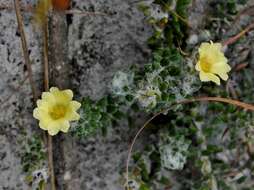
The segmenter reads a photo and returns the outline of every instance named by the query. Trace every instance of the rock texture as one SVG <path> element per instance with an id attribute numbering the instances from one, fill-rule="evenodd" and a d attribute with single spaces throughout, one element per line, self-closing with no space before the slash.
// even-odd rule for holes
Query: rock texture
<path id="1" fill-rule="evenodd" d="M 115 71 L 127 69 L 131 64 L 144 64 L 149 57 L 146 45 L 146 39 L 151 35 L 151 29 L 146 23 L 142 14 L 137 9 L 137 2 L 129 0 L 124 1 L 116 0 L 109 1 L 103 0 L 72 0 L 72 8 L 92 12 L 101 12 L 102 14 L 79 15 L 75 14 L 67 18 L 68 27 L 66 36 L 61 36 L 67 41 L 63 42 L 64 47 L 57 47 L 66 51 L 71 73 L 70 86 L 77 94 L 76 98 L 80 99 L 85 96 L 90 96 L 94 99 L 98 99 L 108 92 L 110 85 L 111 79 Z M 24 64 L 19 33 L 17 27 L 15 12 L 11 9 L 1 9 L 0 14 L 0 98 L 1 104 L 0 125 L 0 189 L 11 189 L 20 190 L 27 189 L 20 163 L 20 153 L 24 152 L 22 139 L 32 134 L 37 126 L 36 122 L 32 117 L 33 102 L 28 81 L 22 82 L 26 77 L 27 73 Z M 101 189 L 108 190 L 121 190 L 120 176 L 119 172 L 124 166 L 124 162 L 126 158 L 128 145 L 130 138 L 126 124 L 124 120 L 122 125 L 109 130 L 108 136 L 104 138 L 99 135 L 97 137 L 81 140 L 75 139 L 67 135 L 63 139 L 63 163 L 56 165 L 65 169 L 56 168 L 58 189 L 78 190 L 76 189 L 97 190 Z M 25 28 L 34 75 L 38 91 L 42 91 L 42 69 L 41 65 L 42 47 L 42 39 L 40 34 L 36 31 L 31 23 L 31 13 L 25 11 L 24 15 Z M 1 5 L 12 7 L 12 1 L 0 0 Z M 34 1 L 21 0 L 24 6 L 31 5 Z"/>
<path id="2" fill-rule="evenodd" d="M 74 7 L 80 9 L 88 11 L 100 12 L 104 15 L 100 15 L 100 14 L 87 16 L 75 15 L 72 17 L 72 21 L 69 27 L 69 57 L 74 67 L 73 73 L 75 76 L 73 82 L 82 96 L 87 95 L 91 96 L 96 99 L 104 95 L 106 91 L 113 74 L 120 69 L 124 69 L 133 64 L 143 64 L 147 57 L 145 42 L 151 33 L 151 30 L 149 26 L 145 24 L 143 14 L 137 10 L 137 2 L 129 0 L 125 1 L 115 0 L 110 1 L 102 0 L 95 1 L 91 0 L 86 1 L 74 1 Z"/>
<path id="3" fill-rule="evenodd" d="M 1 110 L 0 117 L 0 176 L 0 189 L 27 189 L 24 183 L 22 171 L 20 163 L 20 154 L 23 150 L 24 136 L 32 132 L 32 130 L 36 125 L 31 114 L 33 105 L 30 87 L 27 80 L 25 80 L 27 73 L 27 69 L 24 64 L 19 33 L 17 27 L 16 16 L 12 10 L 1 10 L 0 13 L 0 78 L 0 106 Z M 27 19 L 25 29 L 27 36 L 27 40 L 29 43 L 29 50 L 31 58 L 33 62 L 32 68 L 33 67 L 35 76 L 41 75 L 40 57 L 41 57 L 39 49 L 39 43 L 33 30 L 32 26 L 28 24 L 28 20 Z M 9 6 L 12 6 L 12 1 L 0 1 L 0 4 L 4 3 Z M 40 78 L 36 77 L 36 82 L 39 87 L 40 84 Z"/>
<path id="4" fill-rule="evenodd" d="M 102 0 L 96 1 L 90 0 L 88 1 L 76 1 L 74 4 L 75 9 L 79 9 L 103 13 L 103 15 L 92 15 L 88 16 L 74 15 L 69 23 L 69 32 L 68 39 L 69 45 L 69 51 L 68 55 L 72 65 L 72 85 L 76 90 L 79 97 L 88 96 L 97 99 L 108 93 L 113 74 L 117 71 L 127 69 L 131 64 L 144 64 L 148 58 L 146 50 L 146 41 L 151 33 L 150 27 L 146 25 L 143 15 L 137 9 L 136 3 L 130 0 L 126 1 L 115 0 L 109 1 Z M 92 190 L 96 189 L 115 190 L 123 189 L 120 180 L 121 177 L 119 172 L 124 168 L 124 162 L 126 159 L 129 140 L 128 127 L 124 121 L 121 126 L 117 126 L 113 129 L 109 130 L 107 137 L 103 138 L 99 135 L 96 137 L 81 141 L 70 138 L 67 138 L 64 154 L 65 154 L 65 172 L 62 179 L 66 189 L 83 189 Z"/>

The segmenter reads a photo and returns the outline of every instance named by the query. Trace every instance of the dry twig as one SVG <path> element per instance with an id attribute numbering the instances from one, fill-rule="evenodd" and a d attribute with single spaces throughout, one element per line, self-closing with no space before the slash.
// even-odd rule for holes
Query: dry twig
<path id="1" fill-rule="evenodd" d="M 49 91 L 49 70 L 48 51 L 48 21 L 46 18 L 43 28 L 43 48 L 44 72 L 44 87 L 45 91 Z M 50 178 L 51 190 L 56 190 L 55 181 L 54 167 L 53 158 L 53 147 L 52 138 L 48 133 L 48 143 L 47 141 L 48 149 L 48 158 L 49 172 Z"/>
<path id="2" fill-rule="evenodd" d="M 31 88 L 33 96 L 34 102 L 36 102 L 38 95 L 37 97 L 36 87 L 34 83 L 33 77 L 31 63 L 31 59 L 30 61 L 28 50 L 26 38 L 24 30 L 23 21 L 23 19 L 21 15 L 19 2 L 18 0 L 14 0 L 14 4 L 16 16 L 17 17 L 18 27 L 20 32 L 22 45 L 22 48 L 25 61 L 25 64 L 28 70 L 28 75 Z"/>
<path id="3" fill-rule="evenodd" d="M 252 23 L 246 27 L 246 28 L 236 35 L 230 38 L 224 42 L 223 41 L 223 46 L 226 46 L 231 44 L 235 42 L 245 34 L 251 30 L 254 29 L 254 22 Z"/>
<path id="4" fill-rule="evenodd" d="M 25 34 L 23 27 L 23 20 L 21 15 L 19 2 L 18 0 L 14 0 L 15 10 L 17 18 L 19 30 L 21 34 L 22 47 L 25 60 L 25 63 L 28 69 L 28 76 L 30 83 L 33 95 L 33 96 L 35 103 L 38 97 L 33 79 L 32 74 L 31 62 L 29 56 L 27 45 Z M 49 86 L 48 71 L 48 43 L 47 38 L 48 40 L 47 33 L 47 24 L 45 24 L 44 46 L 44 72 L 45 70 L 44 76 L 45 80 L 44 81 L 45 86 L 45 90 L 48 90 Z M 48 139 L 48 146 L 49 166 L 49 173 L 51 177 L 51 190 L 55 190 L 55 182 L 54 175 L 53 162 L 52 143 L 52 138 L 49 134 Z"/>

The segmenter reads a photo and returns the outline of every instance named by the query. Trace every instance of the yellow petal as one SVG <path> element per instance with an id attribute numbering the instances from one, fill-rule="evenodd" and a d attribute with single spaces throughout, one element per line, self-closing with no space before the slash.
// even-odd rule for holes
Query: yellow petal
<path id="1" fill-rule="evenodd" d="M 44 100 L 37 100 L 37 107 L 41 110 L 48 111 L 49 107 L 50 107 L 50 103 Z"/>
<path id="2" fill-rule="evenodd" d="M 36 107 L 33 111 L 33 117 L 37 119 L 40 119 L 40 115 L 38 107 L 37 109 Z"/>
<path id="3" fill-rule="evenodd" d="M 50 93 L 54 96 L 55 99 L 58 104 L 67 104 L 72 100 L 73 96 L 73 92 L 70 90 L 63 90 L 63 91 L 56 89 L 58 88 L 53 87 L 50 89 L 52 89 Z"/>
<path id="4" fill-rule="evenodd" d="M 201 71 L 200 62 L 198 62 L 195 66 L 195 68 L 197 71 Z"/>
<path id="5" fill-rule="evenodd" d="M 59 90 L 59 89 L 55 87 L 51 87 L 49 92 L 43 92 L 42 95 L 42 99 L 37 101 L 37 108 L 34 109 L 33 114 L 35 118 L 39 120 L 39 124 L 40 128 L 44 130 L 48 130 L 49 135 L 55 135 L 60 131 L 66 132 L 69 130 L 70 126 L 70 121 L 78 120 L 80 117 L 78 113 L 76 111 L 80 108 L 81 104 L 80 103 L 76 101 L 72 101 L 73 96 L 73 92 L 69 89 L 65 90 Z"/>
<path id="6" fill-rule="evenodd" d="M 70 101 L 71 99 L 72 101 L 73 95 L 73 94 L 72 90 L 68 89 L 66 90 L 64 90 L 63 93 L 65 93 Z"/>
<path id="7" fill-rule="evenodd" d="M 228 64 L 224 62 L 224 63 L 221 62 L 213 65 L 212 64 L 211 71 L 213 73 L 217 73 L 215 74 L 220 73 L 226 73 L 230 71 L 231 69 L 231 68 Z"/>
<path id="8" fill-rule="evenodd" d="M 206 42 L 204 42 L 204 44 L 203 42 L 199 48 L 199 50 L 198 50 L 200 55 L 206 52 L 207 52 L 207 51 L 209 48 L 211 44 Z"/>
<path id="9" fill-rule="evenodd" d="M 46 101 L 52 104 L 55 103 L 55 98 L 53 94 L 49 92 L 43 92 L 42 95 L 42 100 Z"/>
<path id="10" fill-rule="evenodd" d="M 59 89 L 56 87 L 52 87 L 50 88 L 50 92 L 53 92 L 51 93 L 55 92 L 59 92 Z"/>
<path id="11" fill-rule="evenodd" d="M 224 80 L 228 80 L 228 74 L 227 74 L 231 69 L 231 68 L 227 63 L 227 58 L 223 55 L 225 54 L 221 51 L 222 47 L 223 46 L 219 43 L 215 43 L 211 42 L 209 43 L 202 43 L 199 49 L 199 59 L 195 67 L 196 71 L 200 71 L 200 80 L 205 82 L 206 81 L 212 81 L 219 85 L 220 83 L 220 77 Z"/>
<path id="12" fill-rule="evenodd" d="M 200 79 L 202 82 L 206 82 L 211 80 L 208 78 L 206 73 L 201 71 L 199 74 Z"/>
<path id="13" fill-rule="evenodd" d="M 65 133 L 67 133 L 70 127 L 70 123 L 68 121 L 64 121 L 62 124 L 61 129 L 60 130 Z"/>
<path id="14" fill-rule="evenodd" d="M 46 112 L 44 109 L 38 108 L 38 111 L 34 111 L 36 112 L 34 114 L 36 115 L 34 115 L 37 120 L 36 116 L 37 117 L 38 117 L 39 120 L 47 120 L 47 121 L 52 119 L 50 117 L 47 110 Z"/>
<path id="15" fill-rule="evenodd" d="M 52 136 L 56 135 L 59 131 L 59 129 L 48 129 L 48 133 Z"/>
<path id="16" fill-rule="evenodd" d="M 69 116 L 68 120 L 69 119 L 71 121 L 78 121 L 80 119 L 80 115 L 78 113 L 74 112 L 72 112 Z"/>
<path id="17" fill-rule="evenodd" d="M 48 130 L 48 126 L 45 122 L 41 121 L 39 123 L 39 127 L 44 130 Z"/>
<path id="18" fill-rule="evenodd" d="M 40 118 L 39 127 L 45 130 L 49 129 L 48 128 L 51 124 L 53 122 L 49 115 L 46 113 L 40 113 Z"/>
<path id="19" fill-rule="evenodd" d="M 222 47 L 221 43 L 212 43 L 211 46 L 213 48 L 217 51 L 221 51 Z"/>
<path id="20" fill-rule="evenodd" d="M 39 101 L 38 99 L 36 103 L 39 108 L 42 104 L 42 100 L 40 98 Z"/>
<path id="21" fill-rule="evenodd" d="M 218 73 L 218 74 L 222 80 L 223 79 L 225 81 L 229 80 L 228 79 L 228 74 L 224 73 Z"/>
<path id="22" fill-rule="evenodd" d="M 220 63 L 213 65 L 213 67 L 211 68 L 211 72 L 220 76 L 220 78 L 224 80 L 224 81 L 228 80 L 228 74 L 227 74 L 231 69 L 231 68 L 228 64 L 224 63 Z"/>
<path id="23" fill-rule="evenodd" d="M 200 74 L 200 80 L 204 82 L 211 81 L 215 82 L 217 85 L 220 85 L 220 81 L 219 77 L 218 77 L 215 75 L 211 73 L 206 73 L 201 71 Z"/>
<path id="24" fill-rule="evenodd" d="M 61 127 L 59 122 L 51 122 L 48 127 L 48 132 L 51 136 L 55 135 L 59 132 Z"/>
<path id="25" fill-rule="evenodd" d="M 81 107 L 81 103 L 80 103 L 76 101 L 71 101 L 70 104 L 72 108 L 75 112 L 77 110 Z"/>

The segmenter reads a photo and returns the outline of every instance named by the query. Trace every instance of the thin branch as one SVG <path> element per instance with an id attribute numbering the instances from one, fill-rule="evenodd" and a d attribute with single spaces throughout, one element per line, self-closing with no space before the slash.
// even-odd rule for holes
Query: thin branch
<path id="1" fill-rule="evenodd" d="M 139 129 L 132 141 L 129 148 L 128 153 L 126 164 L 126 186 L 128 190 L 129 188 L 128 184 L 129 180 L 129 163 L 131 158 L 131 154 L 135 143 L 137 139 L 141 133 L 148 125 L 153 119 L 160 115 L 164 113 L 167 113 L 171 108 L 173 106 L 181 104 L 187 104 L 195 102 L 210 101 L 217 102 L 221 102 L 226 103 L 240 107 L 247 110 L 254 111 L 254 105 L 241 102 L 236 100 L 218 97 L 200 97 L 196 98 L 184 100 L 177 102 L 174 104 L 169 108 L 163 110 L 153 115 L 150 119 L 145 122 L 143 126 Z"/>
<path id="2" fill-rule="evenodd" d="M 180 104 L 186 104 L 194 102 L 210 101 L 217 102 L 221 102 L 237 106 L 238 107 L 240 107 L 247 110 L 254 111 L 254 105 L 246 103 L 236 100 L 226 98 L 216 97 L 199 97 L 197 98 L 190 99 L 188 100 L 183 100 L 175 103 L 177 104 L 175 105 Z"/>
<path id="3" fill-rule="evenodd" d="M 31 89 L 33 96 L 34 102 L 36 102 L 38 95 L 37 97 L 36 87 L 34 83 L 33 76 L 32 72 L 31 61 L 29 57 L 28 48 L 25 34 L 24 30 L 23 19 L 21 15 L 20 7 L 19 2 L 18 0 L 14 0 L 14 4 L 16 16 L 17 17 L 18 27 L 20 32 L 22 45 L 23 54 L 24 56 L 25 64 L 27 67 L 28 71 L 28 75 L 31 88 Z"/>
<path id="4" fill-rule="evenodd" d="M 164 1 L 160 2 L 166 7 L 167 11 L 168 11 L 175 16 L 189 27 L 191 28 L 191 26 L 188 21 L 188 20 L 183 17 L 176 12 L 177 11 L 172 10 L 170 6 L 166 3 Z"/>
<path id="5" fill-rule="evenodd" d="M 248 61 L 247 63 L 243 63 L 236 65 L 233 69 L 233 71 L 239 71 L 245 68 L 249 65 Z"/>
<path id="6" fill-rule="evenodd" d="M 153 119 L 162 114 L 166 111 L 168 110 L 168 109 L 157 113 L 150 118 L 150 119 L 146 121 L 144 125 L 140 128 L 133 139 L 129 148 L 126 164 L 126 184 L 127 190 L 129 190 L 129 185 L 128 187 L 129 178 L 128 180 L 129 174 L 129 164 L 131 156 L 132 151 L 135 143 L 137 139 L 141 133 L 148 125 Z"/>
<path id="7" fill-rule="evenodd" d="M 251 30 L 254 29 L 254 22 L 252 23 L 246 27 L 246 28 L 236 35 L 230 38 L 224 42 L 223 41 L 223 46 L 226 46 L 231 44 L 237 41 L 238 39 Z"/>
<path id="8" fill-rule="evenodd" d="M 173 10 L 169 9 L 168 11 L 174 15 L 180 20 L 187 25 L 187 26 L 191 28 L 191 26 L 187 19 L 186 19 Z"/>
<path id="9" fill-rule="evenodd" d="M 48 21 L 46 18 L 43 28 L 43 51 L 44 69 L 44 87 L 45 91 L 49 91 L 49 70 L 48 51 Z M 48 148 L 48 158 L 49 172 L 50 178 L 51 190 L 56 190 L 55 181 L 54 165 L 53 158 L 53 147 L 52 138 L 48 133 L 48 144 L 47 142 Z"/>
<path id="10" fill-rule="evenodd" d="M 43 36 L 43 59 L 44 65 L 43 63 L 44 69 L 44 87 L 45 91 L 48 91 L 49 89 L 49 69 L 48 52 L 48 24 L 47 19 L 43 27 L 43 33 L 44 31 Z"/>
<path id="11" fill-rule="evenodd" d="M 178 49 L 180 53 L 184 56 L 190 56 L 190 53 L 188 53 L 183 50 L 182 50 L 179 40 L 177 40 Z"/>
<path id="12" fill-rule="evenodd" d="M 27 45 L 26 38 L 23 26 L 23 19 L 21 15 L 21 8 L 19 2 L 19 0 L 14 0 L 14 4 L 16 16 L 17 17 L 18 27 L 20 32 L 22 45 L 23 54 L 24 54 L 25 63 L 27 67 L 28 71 L 28 76 L 27 76 L 29 80 L 33 96 L 34 102 L 36 102 L 38 97 L 38 96 L 35 85 L 33 79 L 31 64 L 31 62 L 29 56 Z M 53 157 L 51 153 L 51 155 L 49 161 L 49 163 L 52 163 Z M 52 143 L 51 144 L 47 143 L 49 144 L 49 149 L 52 153 Z M 49 136 L 49 142 L 52 142 L 51 136 L 50 138 Z M 52 188 L 52 190 L 55 190 L 55 188 Z M 22 84 L 22 82 L 20 86 L 24 85 Z M 54 171 L 50 168 L 51 170 L 49 171 Z M 24 80 L 23 83 L 27 80 Z M 45 138 L 45 134 L 44 132 L 44 136 Z"/>
<path id="13" fill-rule="evenodd" d="M 49 134 L 48 136 L 48 156 L 49 166 L 50 178 L 51 190 L 56 190 L 55 181 L 54 169 L 53 160 L 53 147 L 52 138 Z"/>

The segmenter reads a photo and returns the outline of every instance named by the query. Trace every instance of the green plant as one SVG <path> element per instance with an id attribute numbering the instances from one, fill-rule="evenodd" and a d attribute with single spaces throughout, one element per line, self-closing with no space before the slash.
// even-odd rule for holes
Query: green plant
<path id="1" fill-rule="evenodd" d="M 184 44 L 186 37 L 188 25 L 187 17 L 188 7 L 192 0 L 154 0 L 151 5 L 147 5 L 147 3 L 143 2 L 139 5 L 141 11 L 147 16 L 149 23 L 153 25 L 155 30 L 153 35 L 148 39 L 148 43 L 151 48 L 154 49 L 160 48 L 164 46 L 167 47 L 180 47 L 186 45 Z"/>
<path id="2" fill-rule="evenodd" d="M 252 181 L 254 176 L 250 173 L 253 168 L 251 156 L 254 153 L 249 148 L 253 146 L 253 140 L 252 136 L 253 132 L 253 113 L 240 110 L 232 106 L 219 103 L 202 104 L 198 105 L 193 103 L 176 109 L 171 109 L 164 115 L 160 116 L 150 123 L 150 133 L 153 138 L 149 138 L 151 143 L 142 151 L 136 152 L 133 156 L 134 164 L 131 171 L 130 179 L 135 181 L 139 190 L 145 185 L 148 189 L 157 189 L 176 188 L 180 190 L 209 190 L 228 189 L 250 190 L 253 188 Z M 147 99 L 152 102 L 149 104 L 140 104 L 149 112 L 155 113 L 166 107 L 168 108 L 174 101 L 183 99 L 189 95 L 197 94 L 228 97 L 230 93 L 223 88 L 219 88 L 215 85 L 207 84 L 200 85 L 192 72 L 193 64 L 190 60 L 190 68 L 186 66 L 189 59 L 182 57 L 178 50 L 171 46 L 165 47 L 166 39 L 163 35 L 165 31 L 165 26 L 159 32 L 155 30 L 155 34 L 152 38 L 156 48 L 152 45 L 153 53 L 152 63 L 146 65 L 143 71 L 136 72 L 130 93 L 135 97 L 140 87 L 134 83 L 148 84 L 154 88 L 147 88 L 151 92 L 146 94 Z M 231 73 L 240 77 L 242 82 L 237 85 L 236 94 L 240 96 L 242 100 L 249 101 L 253 101 L 253 95 L 250 90 L 253 83 L 253 75 L 248 72 L 251 71 L 247 68 L 241 73 Z M 221 1 L 216 4 L 219 8 L 214 11 L 227 10 L 222 13 L 227 15 L 228 22 L 231 15 L 236 14 L 237 1 Z M 191 93 L 182 93 L 183 79 L 184 76 L 192 76 L 194 83 L 188 83 L 188 87 L 192 88 Z M 170 3 L 173 1 L 156 1 L 161 4 Z M 162 185 L 158 182 L 163 178 L 166 183 Z M 167 75 L 162 71 L 175 71 Z M 162 99 L 164 95 L 170 96 L 170 99 Z M 152 14 L 148 11 L 146 7 L 146 15 Z M 160 85 L 165 86 L 165 91 Z M 154 136 L 160 140 L 154 140 Z M 213 13 L 217 16 L 221 14 Z M 191 60 L 196 60 L 191 56 Z"/>
<path id="3" fill-rule="evenodd" d="M 95 133 L 99 128 L 104 131 L 122 118 L 123 114 L 121 110 L 132 109 L 136 111 L 145 111 L 150 114 L 155 114 L 166 109 L 165 113 L 159 116 L 151 122 L 147 138 L 149 143 L 141 150 L 137 151 L 133 156 L 134 163 L 130 172 L 128 184 L 130 190 L 152 190 L 174 188 L 181 190 L 209 190 L 228 189 L 251 190 L 251 184 L 254 177 L 251 172 L 254 168 L 251 158 L 253 151 L 254 140 L 253 119 L 253 113 L 238 109 L 232 106 L 219 103 L 200 104 L 194 103 L 182 106 L 173 106 L 174 103 L 196 95 L 201 96 L 208 94 L 219 97 L 229 97 L 230 93 L 224 87 L 219 87 L 209 83 L 201 84 L 194 67 L 196 60 L 196 47 L 188 57 L 182 55 L 181 47 L 185 47 L 185 40 L 187 36 L 187 8 L 190 2 L 189 0 L 156 0 L 151 4 L 142 2 L 139 6 L 155 29 L 154 35 L 147 40 L 153 52 L 149 61 L 141 70 L 134 65 L 126 72 L 120 71 L 115 74 L 112 83 L 112 94 L 97 101 L 93 101 L 88 98 L 82 100 L 81 119 L 77 127 L 73 128 L 73 132 L 76 136 L 85 137 Z M 249 68 L 242 73 L 230 73 L 236 75 L 241 75 L 241 84 L 237 84 L 237 93 L 242 100 L 253 101 L 253 94 L 250 90 L 253 85 L 254 78 Z M 226 10 L 226 16 L 235 14 L 238 1 L 231 0 L 215 4 L 219 7 L 216 11 Z"/>
<path id="4" fill-rule="evenodd" d="M 151 63 L 145 64 L 144 69 L 145 70 L 139 71 L 134 70 L 131 74 L 120 72 L 126 75 L 131 75 L 131 82 L 123 86 L 119 86 L 119 83 L 115 82 L 121 80 L 118 74 L 114 77 L 113 82 L 113 89 L 122 89 L 122 93 L 115 93 L 115 95 L 122 97 L 124 96 L 126 99 L 130 99 L 132 103 L 137 102 L 140 106 L 140 108 L 149 112 L 157 112 L 165 108 L 170 106 L 173 102 L 181 100 L 185 98 L 194 94 L 199 89 L 201 85 L 197 75 L 193 68 L 193 63 L 189 60 L 183 58 L 177 49 L 173 48 L 161 48 L 154 51 Z"/>
<path id="5" fill-rule="evenodd" d="M 38 190 L 43 190 L 45 189 L 45 185 L 48 177 L 46 166 L 46 153 L 42 140 L 37 136 L 32 136 L 31 138 L 27 139 L 27 140 L 24 145 L 24 150 L 21 155 L 21 163 L 23 171 L 26 175 L 25 181 L 30 185 L 31 185 L 33 189 Z"/>
<path id="6" fill-rule="evenodd" d="M 71 131 L 74 136 L 82 138 L 83 137 L 87 137 L 94 134 L 100 130 L 102 130 L 103 134 L 105 134 L 108 127 L 110 127 L 119 120 L 123 117 L 123 113 L 120 110 L 120 103 L 115 99 L 110 96 L 107 96 L 97 101 L 93 101 L 89 98 L 88 97 L 83 99 L 81 103 L 82 104 L 80 113 L 81 117 L 81 118 L 76 126 L 71 129 Z"/>

